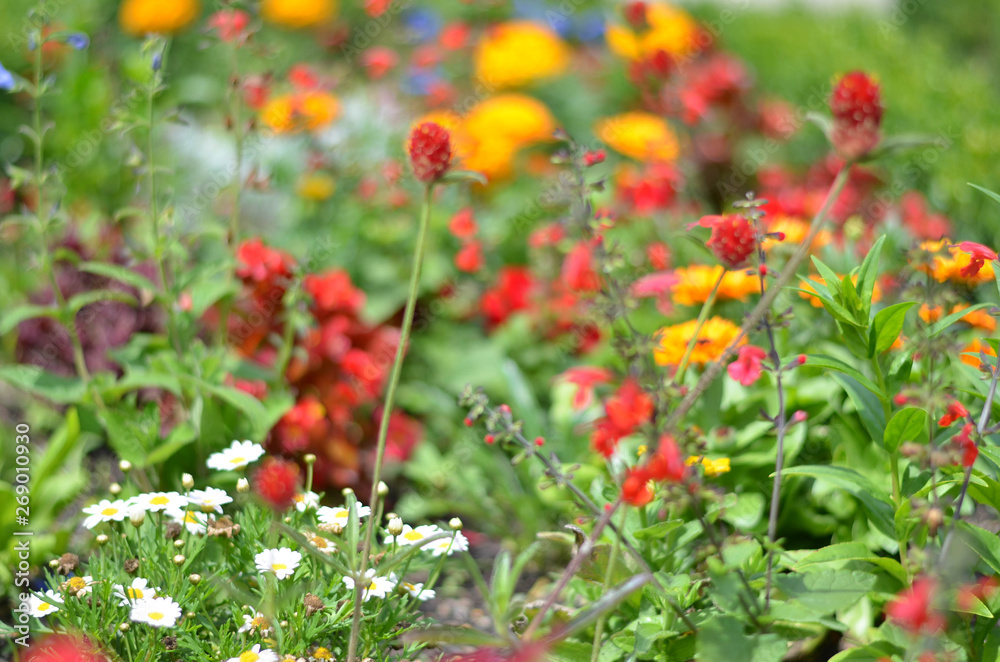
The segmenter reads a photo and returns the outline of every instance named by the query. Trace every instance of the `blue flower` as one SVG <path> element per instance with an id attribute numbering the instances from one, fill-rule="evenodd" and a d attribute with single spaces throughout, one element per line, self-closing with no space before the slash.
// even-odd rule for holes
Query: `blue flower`
<path id="1" fill-rule="evenodd" d="M 0 63 L 0 90 L 5 90 L 9 91 L 14 89 L 16 84 L 13 74 L 9 71 Z"/>
<path id="2" fill-rule="evenodd" d="M 590 11 L 580 15 L 576 21 L 576 35 L 582 41 L 586 42 L 599 41 L 603 39 L 606 25 L 605 18 L 601 13 L 594 11 Z"/>
<path id="3" fill-rule="evenodd" d="M 160 70 L 162 66 L 162 53 L 158 52 L 153 56 L 152 63 L 152 70 L 155 72 Z"/>
<path id="4" fill-rule="evenodd" d="M 407 27 L 414 35 L 418 41 L 423 42 L 434 38 L 438 33 L 443 25 L 440 16 L 431 10 L 418 8 L 407 11 L 404 16 L 404 20 Z"/>
<path id="5" fill-rule="evenodd" d="M 65 37 L 65 42 L 76 50 L 84 50 L 89 47 L 90 41 L 89 36 L 83 33 L 73 33 Z"/>

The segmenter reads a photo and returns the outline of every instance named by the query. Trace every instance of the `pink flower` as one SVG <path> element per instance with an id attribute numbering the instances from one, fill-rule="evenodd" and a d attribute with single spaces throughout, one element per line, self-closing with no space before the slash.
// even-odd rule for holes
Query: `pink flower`
<path id="1" fill-rule="evenodd" d="M 250 15 L 246 12 L 239 10 L 230 10 L 219 10 L 211 16 L 208 23 L 209 27 L 217 31 L 221 40 L 228 42 L 243 38 L 246 29 L 250 21 Z"/>
<path id="2" fill-rule="evenodd" d="M 747 345 L 740 349 L 738 357 L 727 367 L 727 371 L 730 377 L 744 386 L 749 386 L 755 382 L 760 377 L 762 370 L 762 361 L 766 356 L 766 352 L 757 346 Z"/>

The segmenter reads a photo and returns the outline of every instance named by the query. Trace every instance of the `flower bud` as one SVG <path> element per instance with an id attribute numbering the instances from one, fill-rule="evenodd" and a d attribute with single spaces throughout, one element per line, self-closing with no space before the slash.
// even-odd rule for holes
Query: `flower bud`
<path id="1" fill-rule="evenodd" d="M 311 465 L 315 463 L 317 459 L 316 455 L 311 453 L 307 453 L 303 458 L 304 463 L 307 465 Z"/>
<path id="2" fill-rule="evenodd" d="M 109 485 L 109 491 L 111 495 L 116 496 L 120 494 L 122 490 L 121 485 L 116 482 Z"/>
<path id="3" fill-rule="evenodd" d="M 344 487 L 342 491 L 342 495 L 345 497 L 352 495 L 354 495 L 354 490 L 349 487 Z"/>
<path id="4" fill-rule="evenodd" d="M 119 468 L 121 472 L 126 474 L 130 472 L 132 468 L 132 463 L 126 460 L 121 460 L 119 464 Z"/>
<path id="5" fill-rule="evenodd" d="M 203 580 L 200 574 L 195 573 L 188 576 L 188 581 L 193 585 L 198 585 Z"/>
<path id="6" fill-rule="evenodd" d="M 398 536 L 402 534 L 403 528 L 403 523 L 402 519 L 398 517 L 393 517 L 389 522 L 387 528 L 388 533 L 393 536 Z"/>
<path id="7" fill-rule="evenodd" d="M 136 527 L 140 527 L 145 520 L 145 512 L 142 508 L 132 509 L 129 513 L 129 519 L 132 524 Z"/>
<path id="8" fill-rule="evenodd" d="M 184 539 L 179 538 L 175 540 L 174 539 L 174 544 L 175 548 L 179 548 L 183 547 L 185 543 Z"/>
<path id="9" fill-rule="evenodd" d="M 109 542 L 109 538 L 106 534 L 101 534 L 97 536 L 96 541 L 99 546 L 103 546 Z"/>
<path id="10" fill-rule="evenodd" d="M 59 564 L 59 560 L 57 559 L 51 559 L 48 564 L 49 567 L 53 569 L 58 568 Z"/>
<path id="11" fill-rule="evenodd" d="M 386 483 L 381 480 L 378 485 L 377 494 L 381 497 L 386 497 L 389 493 L 389 489 Z"/>
<path id="12" fill-rule="evenodd" d="M 449 527 L 453 530 L 457 531 L 463 529 L 463 523 L 461 519 L 457 517 L 453 517 L 449 522 Z"/>
<path id="13" fill-rule="evenodd" d="M 194 480 L 190 473 L 183 473 L 181 479 L 182 485 L 185 490 L 191 490 L 194 486 Z"/>
<path id="14" fill-rule="evenodd" d="M 184 564 L 186 560 L 186 556 L 179 554 L 174 556 L 172 560 L 174 564 L 179 566 Z"/>
<path id="15" fill-rule="evenodd" d="M 130 627 L 130 623 L 126 622 L 122 622 L 118 627 L 118 630 L 120 633 L 124 633 L 129 631 Z"/>
<path id="16" fill-rule="evenodd" d="M 245 493 L 249 492 L 250 487 L 249 482 L 246 478 L 240 478 L 237 483 L 237 493 Z"/>

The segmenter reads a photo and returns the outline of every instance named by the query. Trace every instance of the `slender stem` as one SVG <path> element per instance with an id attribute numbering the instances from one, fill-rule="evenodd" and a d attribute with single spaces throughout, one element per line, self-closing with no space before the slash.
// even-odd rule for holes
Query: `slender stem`
<path id="1" fill-rule="evenodd" d="M 778 398 L 778 411 L 775 421 L 775 425 L 777 440 L 774 477 L 773 481 L 768 526 L 768 540 L 771 546 L 768 556 L 765 596 L 765 609 L 769 608 L 771 592 L 775 547 L 777 536 L 777 525 L 780 508 L 781 475 L 783 470 L 784 456 L 784 440 L 787 427 L 785 397 L 782 380 L 782 368 L 778 356 L 771 326 L 767 324 L 767 332 L 771 346 L 771 357 L 775 365 L 776 387 Z"/>
<path id="2" fill-rule="evenodd" d="M 723 268 L 720 275 L 700 311 L 693 334 L 687 345 L 683 356 L 675 372 L 673 380 L 675 384 L 679 384 L 683 382 L 684 374 L 694 347 L 698 341 L 698 336 L 711 311 L 722 283 L 727 273 L 727 269 Z"/>
<path id="3" fill-rule="evenodd" d="M 760 322 L 784 287 L 794 278 L 798 267 L 809 253 L 811 245 L 821 229 L 826 216 L 839 196 L 847 182 L 852 163 L 848 161 L 842 168 L 833 182 L 822 207 L 812 220 L 809 231 L 797 250 L 789 259 L 772 287 L 767 290 L 745 321 L 738 336 L 717 361 L 708 366 L 695 386 L 690 390 L 685 398 L 671 414 L 667 422 L 666 429 L 674 428 L 700 397 L 726 365 L 728 361 L 751 330 L 757 328 Z"/>
<path id="4" fill-rule="evenodd" d="M 617 562 L 621 547 L 621 537 L 616 536 L 609 559 L 603 582 L 604 592 L 608 591 L 612 583 L 613 577 L 613 571 Z M 592 646 L 591 662 L 598 662 L 603 634 L 606 614 L 602 612 L 598 618 L 595 627 L 595 633 Z M 624 528 L 626 521 L 627 510 L 623 508 L 620 520 L 619 527 Z M 641 508 L 639 512 L 645 512 Z"/>
<path id="5" fill-rule="evenodd" d="M 409 290 L 399 341 L 383 407 L 377 440 L 376 460 L 372 478 L 372 489 L 369 503 L 372 513 L 376 513 L 379 499 L 378 487 L 380 482 L 389 424 L 411 329 L 419 287 L 421 269 L 429 223 L 433 184 L 426 187 L 411 271 Z M 347 662 L 356 662 L 358 638 L 362 614 L 361 599 L 363 581 L 355 580 L 354 611 L 348 651 Z M 358 577 L 363 578 L 367 570 L 368 560 L 374 530 L 378 524 L 373 517 L 368 522 L 362 547 Z"/>

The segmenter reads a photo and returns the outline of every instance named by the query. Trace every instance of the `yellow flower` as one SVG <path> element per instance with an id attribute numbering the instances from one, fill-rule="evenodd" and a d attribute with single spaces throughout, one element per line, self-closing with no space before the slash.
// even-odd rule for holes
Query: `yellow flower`
<path id="1" fill-rule="evenodd" d="M 317 130 L 331 123 L 340 115 L 340 105 L 338 99 L 331 94 L 323 91 L 313 91 L 297 94 L 283 95 L 270 100 L 261 113 L 263 122 L 277 133 L 295 132 L 304 129 Z"/>
<path id="2" fill-rule="evenodd" d="M 919 247 L 932 255 L 929 266 L 925 265 L 916 265 L 918 270 L 928 273 L 939 282 L 949 281 L 971 287 L 975 287 L 994 280 L 994 273 L 992 262 L 986 262 L 975 275 L 969 277 L 960 273 L 971 263 L 972 255 L 950 245 L 948 238 L 944 238 L 939 241 L 924 241 Z"/>
<path id="3" fill-rule="evenodd" d="M 315 172 L 303 176 L 299 181 L 297 189 L 300 196 L 306 199 L 316 201 L 323 201 L 329 199 L 334 193 L 336 189 L 335 180 L 330 175 L 319 172 Z"/>
<path id="4" fill-rule="evenodd" d="M 127 32 L 134 35 L 157 34 L 173 34 L 183 29 L 198 17 L 201 8 L 198 0 L 124 0 L 119 9 L 119 21 L 122 28 Z"/>
<path id="5" fill-rule="evenodd" d="M 810 224 L 801 218 L 789 216 L 778 216 L 767 222 L 767 228 L 766 232 L 771 233 L 783 232 L 785 236 L 781 242 L 774 239 L 765 238 L 762 243 L 763 248 L 768 251 L 776 247 L 787 246 L 794 250 L 803 242 L 808 233 Z M 828 230 L 820 230 L 810 246 L 810 250 L 814 252 L 830 244 L 831 236 Z"/>
<path id="6" fill-rule="evenodd" d="M 672 56 L 682 56 L 691 50 L 697 35 L 697 24 L 687 13 L 666 3 L 648 3 L 646 10 L 647 29 L 639 33 L 620 25 L 608 25 L 606 32 L 606 40 L 610 50 L 621 57 L 631 60 L 646 59 L 661 50 Z"/>
<path id="7" fill-rule="evenodd" d="M 327 22 L 337 13 L 337 0 L 263 0 L 261 7 L 261 14 L 264 20 L 286 27 L 295 29 L 311 27 Z"/>
<path id="8" fill-rule="evenodd" d="M 740 334 L 740 328 L 728 320 L 718 317 L 713 317 L 705 321 L 697 336 L 689 360 L 691 364 L 703 364 L 716 361 Z M 683 357 L 687 345 L 695 332 L 697 320 L 687 322 L 660 329 L 658 346 L 654 350 L 654 357 L 658 364 L 667 366 L 678 365 Z M 738 344 L 743 346 L 748 341 L 743 337 Z"/>
<path id="9" fill-rule="evenodd" d="M 515 87 L 560 74 L 569 66 L 570 50 L 557 34 L 546 27 L 530 21 L 514 21 L 498 25 L 488 30 L 478 44 L 474 56 L 475 73 L 479 81 L 492 88 Z"/>
<path id="10" fill-rule="evenodd" d="M 600 120 L 595 127 L 596 136 L 618 152 L 640 161 L 649 161 L 666 162 L 673 161 L 678 156 L 679 148 L 677 138 L 664 119 L 648 113 L 636 111 L 622 114 Z"/>
<path id="11" fill-rule="evenodd" d="M 731 470 L 729 458 L 712 459 L 702 456 L 689 456 L 684 463 L 688 466 L 692 466 L 695 464 L 703 464 L 705 475 L 708 477 L 715 477 Z"/>
<path id="12" fill-rule="evenodd" d="M 673 274 L 679 279 L 671 288 L 673 302 L 682 305 L 697 305 L 704 304 L 723 271 L 723 266 L 692 265 L 676 269 Z M 759 293 L 759 279 L 755 276 L 747 275 L 745 271 L 729 271 L 724 276 L 717 295 L 718 300 L 730 299 L 743 301 L 750 294 Z"/>

